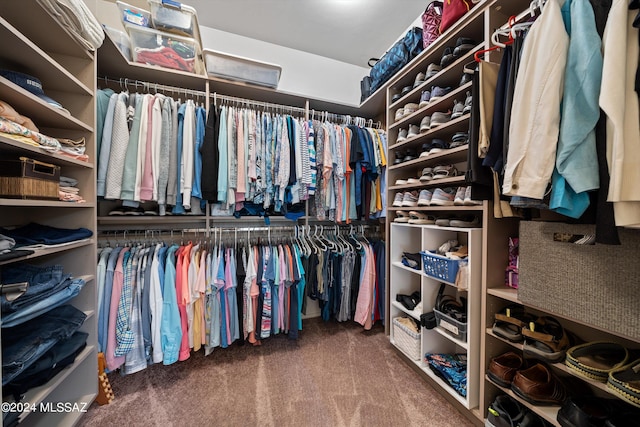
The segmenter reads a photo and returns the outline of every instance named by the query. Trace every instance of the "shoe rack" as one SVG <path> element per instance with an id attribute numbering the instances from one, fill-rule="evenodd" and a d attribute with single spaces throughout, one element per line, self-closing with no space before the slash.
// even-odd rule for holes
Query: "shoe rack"
<path id="1" fill-rule="evenodd" d="M 96 233 L 95 148 L 94 132 L 95 122 L 94 94 L 96 70 L 94 53 L 81 46 L 37 0 L 26 0 L 21 2 L 0 2 L 0 39 L 4 40 L 0 58 L 3 68 L 25 73 L 40 79 L 45 93 L 66 108 L 69 113 L 52 106 L 30 92 L 0 76 L 0 98 L 12 106 L 21 114 L 30 118 L 43 134 L 56 138 L 85 139 L 88 162 L 73 159 L 64 155 L 53 153 L 0 135 L 0 159 L 11 160 L 25 157 L 60 167 L 61 174 L 78 180 L 79 194 L 86 200 L 85 204 L 53 200 L 7 198 L 0 197 L 0 227 L 21 226 L 33 222 L 55 227 L 70 228 L 84 227 Z M 38 409 L 61 402 L 80 408 L 87 408 L 95 398 L 98 389 L 96 295 L 95 271 L 96 239 L 92 238 L 63 246 L 36 250 L 33 254 L 0 262 L 0 274 L 4 267 L 22 262 L 39 266 L 62 265 L 65 273 L 86 280 L 80 293 L 69 303 L 85 313 L 86 318 L 80 330 L 89 334 L 85 348 L 73 362 L 44 385 L 33 388 L 26 392 L 21 401 L 25 408 L 33 409 L 21 411 L 19 422 L 32 426 L 75 425 L 83 414 L 82 410 L 49 412 Z M 3 402 L 8 403 L 12 398 L 5 395 Z"/>
<path id="2" fill-rule="evenodd" d="M 484 376 L 486 363 L 485 348 L 486 313 L 485 291 L 487 283 L 504 283 L 504 270 L 508 260 L 508 238 L 518 223 L 512 220 L 493 220 L 493 203 L 487 201 L 472 205 L 392 206 L 397 192 L 433 190 L 438 188 L 466 186 L 464 173 L 467 169 L 468 144 L 420 157 L 421 147 L 434 138 L 450 143 L 456 133 L 469 131 L 471 114 L 467 113 L 417 134 L 413 132 L 398 140 L 400 130 L 407 131 L 411 125 L 420 125 L 424 118 L 438 112 L 451 113 L 456 103 L 464 103 L 472 84 L 469 80 L 460 85 L 465 67 L 474 68 L 473 53 L 488 46 L 494 23 L 499 21 L 501 26 L 512 15 L 524 9 L 530 3 L 522 1 L 489 0 L 480 2 L 427 48 L 391 80 L 387 89 L 386 116 L 389 143 L 387 189 L 388 211 L 387 231 L 390 244 L 388 263 L 389 279 L 388 302 L 389 320 L 399 316 L 411 317 L 419 321 L 421 314 L 432 311 L 441 281 L 428 276 L 421 270 L 414 270 L 401 264 L 402 252 L 414 253 L 435 248 L 453 237 L 463 244 L 469 244 L 469 281 L 467 290 L 456 289 L 455 284 L 447 283 L 446 294 L 467 297 L 467 341 L 456 340 L 450 333 L 439 327 L 420 330 L 420 357 L 417 361 L 396 340 L 394 328 L 390 326 L 390 341 L 406 358 L 407 362 L 416 365 L 419 372 L 432 381 L 448 400 L 470 412 L 470 418 L 479 424 L 485 421 L 488 396 Z M 467 355 L 467 396 L 463 397 L 431 371 L 424 359 L 425 353 L 462 353 Z M 418 211 L 437 218 L 460 217 L 477 217 L 480 225 L 474 228 L 440 227 L 436 225 L 422 225 L 394 222 L 398 211 Z M 470 50 L 461 54 L 435 74 L 416 84 L 417 73 L 425 73 L 430 64 L 439 64 L 448 47 L 454 49 L 458 38 L 469 38 L 478 44 Z M 451 87 L 451 91 L 410 113 L 395 117 L 398 110 L 411 103 L 420 104 L 422 92 L 437 87 Z M 424 168 L 454 165 L 460 174 L 429 181 L 395 182 L 420 177 Z M 421 292 L 422 310 L 407 310 L 395 297 L 399 294 L 409 295 L 417 291 Z M 414 152 L 414 158 L 405 159 L 407 151 Z M 402 161 L 395 162 L 396 154 L 402 155 Z"/>

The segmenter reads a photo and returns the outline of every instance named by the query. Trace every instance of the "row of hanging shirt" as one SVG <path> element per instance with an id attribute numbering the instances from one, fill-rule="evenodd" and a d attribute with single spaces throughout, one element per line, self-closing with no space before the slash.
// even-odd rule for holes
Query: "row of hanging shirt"
<path id="1" fill-rule="evenodd" d="M 297 339 L 308 303 L 305 295 L 319 302 L 323 319 L 354 320 L 369 330 L 375 321 L 384 318 L 384 241 L 369 242 L 365 239 L 317 236 L 294 243 L 258 244 L 237 249 L 229 246 L 202 243 L 172 244 L 134 244 L 102 248 L 98 256 L 98 350 L 104 353 L 108 370 L 120 369 L 126 374 L 137 372 L 154 363 L 170 364 L 188 359 L 192 351 L 203 349 L 208 356 L 215 347 L 226 348 L 237 340 L 258 345 L 265 339 L 278 334 L 287 334 L 290 339 Z"/>
<path id="2" fill-rule="evenodd" d="M 385 198 L 386 134 L 381 130 L 351 125 L 347 126 L 298 118 L 288 115 L 224 105 L 217 107 L 212 103 L 209 113 L 191 100 L 180 102 L 162 94 L 118 93 L 107 89 L 97 91 L 98 131 L 98 161 L 97 196 L 112 200 L 122 200 L 124 206 L 136 207 L 142 202 L 157 202 L 159 214 L 203 213 L 206 201 L 220 205 L 216 212 L 245 214 L 282 213 L 295 220 L 304 214 L 304 202 L 318 194 L 311 204 L 318 218 L 346 222 L 356 219 L 385 217 Z"/>

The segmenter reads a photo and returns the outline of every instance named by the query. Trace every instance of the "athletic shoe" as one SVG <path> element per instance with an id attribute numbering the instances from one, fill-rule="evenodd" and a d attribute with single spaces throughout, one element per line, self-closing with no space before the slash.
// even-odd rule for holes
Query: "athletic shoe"
<path id="1" fill-rule="evenodd" d="M 441 66 L 434 63 L 432 63 L 427 67 L 426 76 L 425 74 L 426 79 L 428 79 L 434 76 L 442 70 Z"/>
<path id="2" fill-rule="evenodd" d="M 395 151 L 394 156 L 394 165 L 402 163 L 403 160 L 405 155 L 404 152 L 405 151 Z"/>
<path id="3" fill-rule="evenodd" d="M 415 124 L 411 124 L 409 127 L 409 129 L 407 137 L 409 138 L 417 136 L 420 132 L 420 128 L 416 125 Z"/>
<path id="4" fill-rule="evenodd" d="M 451 87 L 444 87 L 436 86 L 432 88 L 430 101 L 435 101 L 452 91 Z"/>
<path id="5" fill-rule="evenodd" d="M 422 108 L 428 105 L 431 96 L 431 92 L 428 90 L 423 90 L 421 94 L 421 96 L 419 104 L 419 108 Z"/>
<path id="6" fill-rule="evenodd" d="M 407 184 L 407 180 L 405 179 L 398 179 L 395 181 L 395 185 L 405 185 Z"/>
<path id="7" fill-rule="evenodd" d="M 400 107 L 402 108 L 397 109 L 395 113 L 395 121 L 397 121 L 401 119 L 405 114 L 404 108 Z"/>
<path id="8" fill-rule="evenodd" d="M 432 196 L 432 192 L 428 189 L 424 189 L 420 191 L 420 192 L 417 205 L 420 206 L 429 206 L 431 201 Z"/>
<path id="9" fill-rule="evenodd" d="M 407 129 L 400 129 L 398 132 L 398 136 L 396 140 L 397 143 L 403 141 L 407 138 Z"/>
<path id="10" fill-rule="evenodd" d="M 431 145 L 430 154 L 438 153 L 444 151 L 444 150 L 449 148 L 449 146 L 444 140 L 436 138 L 433 138 L 430 143 Z"/>
<path id="11" fill-rule="evenodd" d="M 483 203 L 482 202 L 473 200 L 471 198 L 472 187 L 471 186 L 467 186 L 465 192 L 464 201 L 464 205 L 467 206 L 479 205 Z"/>
<path id="12" fill-rule="evenodd" d="M 418 110 L 419 107 L 418 104 L 414 103 L 407 103 L 404 107 L 404 116 L 407 116 L 413 113 Z"/>
<path id="13" fill-rule="evenodd" d="M 429 181 L 433 179 L 433 169 L 430 167 L 425 167 L 422 171 L 421 178 L 420 176 L 420 181 Z"/>
<path id="14" fill-rule="evenodd" d="M 402 88 L 401 92 L 401 96 L 403 96 L 409 93 L 414 88 L 411 86 L 406 86 Z"/>
<path id="15" fill-rule="evenodd" d="M 412 177 L 407 179 L 407 184 L 415 185 L 423 183 L 417 178 L 414 178 Z"/>
<path id="16" fill-rule="evenodd" d="M 463 74 L 459 83 L 459 86 L 462 86 L 472 81 L 473 77 L 473 74 L 465 72 L 463 72 Z"/>
<path id="17" fill-rule="evenodd" d="M 456 192 L 453 204 L 457 206 L 463 206 L 464 204 L 464 199 L 465 195 L 466 187 L 458 187 L 457 191 Z"/>
<path id="18" fill-rule="evenodd" d="M 394 103 L 401 98 L 401 94 L 399 93 L 397 93 L 392 96 L 392 103 Z"/>
<path id="19" fill-rule="evenodd" d="M 466 98 L 464 104 L 463 114 L 465 114 L 470 113 L 472 109 L 473 99 L 473 98 L 470 92 L 468 90 L 466 93 Z"/>
<path id="20" fill-rule="evenodd" d="M 441 188 L 436 188 L 433 192 L 431 200 L 430 205 L 445 206 L 452 206 L 454 203 L 455 195 L 456 191 L 452 188 L 448 187 L 443 189 Z"/>
<path id="21" fill-rule="evenodd" d="M 394 202 L 393 200 L 392 206 L 397 207 L 398 207 L 402 206 L 403 196 L 403 192 L 397 192 L 395 195 Z"/>
<path id="22" fill-rule="evenodd" d="M 417 206 L 418 198 L 418 192 L 414 190 L 409 192 L 410 191 L 405 192 L 403 197 L 402 204 L 403 207 L 413 207 Z"/>
<path id="23" fill-rule="evenodd" d="M 451 219 L 450 222 L 450 226 L 453 227 L 467 228 L 478 227 L 479 225 L 479 220 L 477 217 L 473 216 L 474 217 L 470 217 Z"/>
<path id="24" fill-rule="evenodd" d="M 464 109 L 465 107 L 463 103 L 456 100 L 454 100 L 454 106 L 452 111 L 451 118 L 454 119 L 460 117 L 464 114 Z"/>
<path id="25" fill-rule="evenodd" d="M 456 57 L 460 57 L 474 48 L 477 44 L 473 39 L 461 37 L 456 40 L 456 45 L 453 51 L 453 55 Z"/>
<path id="26" fill-rule="evenodd" d="M 416 76 L 414 81 L 413 88 L 415 88 L 425 82 L 425 73 L 419 72 Z"/>
<path id="27" fill-rule="evenodd" d="M 430 128 L 430 116 L 425 116 L 421 121 L 419 129 L 421 134 L 429 130 Z"/>
<path id="28" fill-rule="evenodd" d="M 430 123 L 431 129 L 435 128 L 435 127 L 448 122 L 452 119 L 450 113 L 440 112 L 434 112 L 431 117 L 431 121 Z"/>
<path id="29" fill-rule="evenodd" d="M 419 157 L 422 158 L 426 157 L 430 154 L 429 152 L 431 148 L 431 144 L 427 143 L 424 143 L 422 146 L 421 151 Z"/>

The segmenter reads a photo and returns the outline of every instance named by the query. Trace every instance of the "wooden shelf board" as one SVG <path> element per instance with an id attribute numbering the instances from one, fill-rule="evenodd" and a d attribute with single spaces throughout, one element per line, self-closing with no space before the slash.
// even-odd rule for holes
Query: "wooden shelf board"
<path id="1" fill-rule="evenodd" d="M 41 81 L 46 94 L 46 90 L 76 93 L 89 96 L 93 96 L 93 91 L 65 69 L 43 50 L 22 34 L 6 20 L 0 15 L 0 40 L 3 40 L 3 58 L 15 58 L 20 65 L 22 71 L 33 74 L 37 72 L 36 77 Z"/>
<path id="2" fill-rule="evenodd" d="M 394 267 L 411 272 L 411 273 L 419 275 L 423 275 L 422 271 L 421 270 L 417 270 L 406 266 L 400 262 L 398 261 L 396 261 L 391 263 Z"/>
<path id="3" fill-rule="evenodd" d="M 517 289 L 510 288 L 506 287 L 499 288 L 488 288 L 486 292 L 490 295 L 501 298 L 514 303 L 522 304 L 522 302 L 518 300 L 517 293 Z"/>
<path id="4" fill-rule="evenodd" d="M 414 319 L 418 321 L 420 320 L 420 313 L 415 310 L 409 310 L 405 308 L 402 304 L 396 301 L 392 301 L 392 306 L 400 310 Z"/>
<path id="5" fill-rule="evenodd" d="M 434 381 L 446 392 L 452 396 L 466 408 L 469 409 L 469 401 L 464 397 L 458 394 L 450 385 L 434 374 L 428 366 L 422 366 L 421 364 L 421 369 Z"/>
<path id="6" fill-rule="evenodd" d="M 57 247 L 41 249 L 34 250 L 33 254 L 22 257 L 15 258 L 8 260 L 0 261 L 0 266 L 3 265 L 40 257 L 49 255 L 68 251 L 77 248 L 88 246 L 94 244 L 94 239 L 90 238 L 88 239 L 84 239 L 80 241 Z M 84 278 L 86 276 L 80 276 Z"/>
<path id="7" fill-rule="evenodd" d="M 62 154 L 56 153 L 52 153 L 39 147 L 31 146 L 22 142 L 18 141 L 2 136 L 0 136 L 0 148 L 3 152 L 10 151 L 21 155 L 24 154 L 34 159 L 43 161 L 61 166 L 78 166 L 89 169 L 93 168 L 94 164 L 91 162 L 86 162 L 68 157 Z"/>
<path id="8" fill-rule="evenodd" d="M 483 209 L 482 205 L 470 206 L 447 206 L 409 207 L 395 207 L 391 206 L 386 209 L 393 211 L 403 210 L 406 211 L 410 210 L 419 211 L 482 211 Z M 419 226 L 416 224 L 408 224 L 414 226 Z M 404 224 L 398 223 L 401 225 L 408 225 Z"/>
<path id="9" fill-rule="evenodd" d="M 69 202 L 50 200 L 26 200 L 20 199 L 0 198 L 0 206 L 21 207 L 52 207 L 75 208 L 82 208 L 86 209 L 95 207 L 95 203 L 88 202 L 82 203 Z"/>
<path id="10" fill-rule="evenodd" d="M 468 350 L 469 344 L 465 341 L 463 341 L 454 337 L 441 327 L 440 327 L 433 328 L 434 331 L 443 336 L 454 343 L 458 346 L 465 349 L 466 350 Z"/>

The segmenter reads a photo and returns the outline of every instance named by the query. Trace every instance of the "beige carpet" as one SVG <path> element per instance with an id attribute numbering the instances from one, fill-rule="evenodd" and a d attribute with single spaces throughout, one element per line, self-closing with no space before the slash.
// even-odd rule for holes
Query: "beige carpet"
<path id="1" fill-rule="evenodd" d="M 473 425 L 405 363 L 391 346 L 380 325 L 367 332 L 353 322 L 339 324 L 335 322 L 325 323 L 318 319 L 304 320 L 304 328 L 298 341 L 292 341 L 283 336 L 267 339 L 260 347 L 234 346 L 227 349 L 217 349 L 206 358 L 201 351 L 186 361 L 167 366 L 155 365 L 141 372 L 123 377 L 118 374 L 109 375 L 116 398 L 113 403 L 103 406 L 93 405 L 81 421 L 80 426 L 193 426 L 197 425 L 234 426 L 400 426 L 459 427 Z"/>

